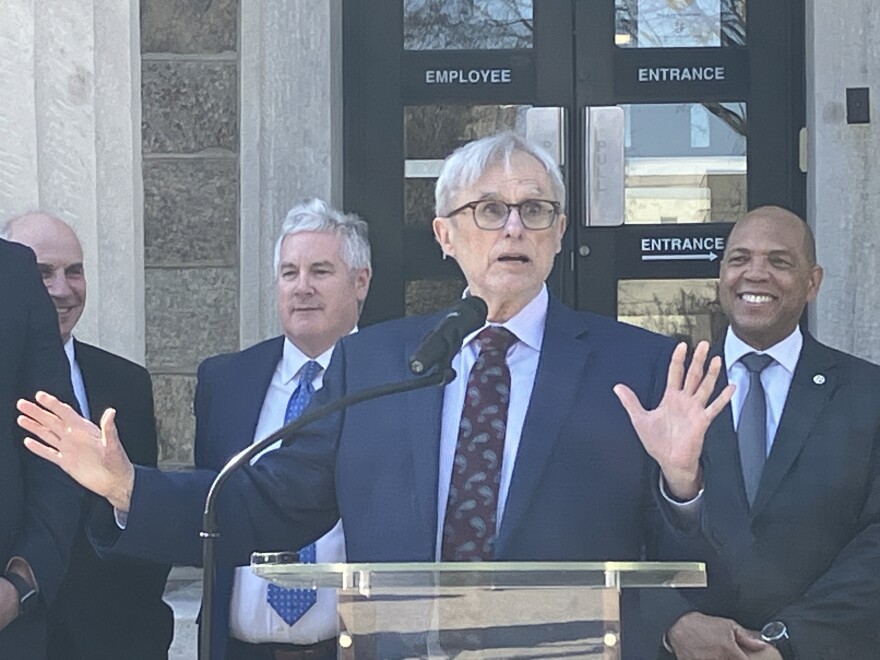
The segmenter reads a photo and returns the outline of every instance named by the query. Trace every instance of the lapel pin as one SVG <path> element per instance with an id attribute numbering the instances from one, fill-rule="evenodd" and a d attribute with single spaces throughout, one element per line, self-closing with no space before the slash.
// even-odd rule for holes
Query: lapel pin
<path id="1" fill-rule="evenodd" d="M 813 382 L 817 385 L 823 385 L 826 381 L 826 377 L 822 374 L 815 374 L 813 377 Z"/>

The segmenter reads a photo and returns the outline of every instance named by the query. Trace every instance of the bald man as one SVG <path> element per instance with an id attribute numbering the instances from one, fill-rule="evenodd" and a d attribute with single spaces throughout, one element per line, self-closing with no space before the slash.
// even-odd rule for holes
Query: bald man
<path id="1" fill-rule="evenodd" d="M 81 529 L 73 545 L 68 574 L 49 613 L 49 660 L 116 660 L 120 659 L 153 660 L 166 658 L 173 631 L 173 614 L 162 598 L 169 567 L 145 562 L 99 560 Z M 27 245 L 34 251 L 43 282 L 54 304 L 65 351 L 70 364 L 72 385 L 83 415 L 97 421 L 107 407 L 116 409 L 118 422 L 127 426 L 126 448 L 135 463 L 152 466 L 157 465 L 157 444 L 151 378 L 144 368 L 116 355 L 76 340 L 73 332 L 84 310 L 87 288 L 82 247 L 74 230 L 60 219 L 42 212 L 34 212 L 9 220 L 1 233 L 9 240 Z"/>
<path id="2" fill-rule="evenodd" d="M 728 240 L 720 267 L 719 299 L 730 324 L 725 338 L 711 352 L 723 358 L 725 370 L 718 388 L 733 382 L 737 387 L 730 405 L 708 428 L 702 454 L 704 483 L 702 525 L 721 560 L 708 562 L 709 589 L 696 595 L 698 607 L 672 625 L 667 639 L 678 660 L 694 658 L 865 659 L 880 657 L 880 438 L 880 367 L 823 345 L 798 326 L 807 304 L 816 299 L 823 276 L 810 229 L 802 219 L 781 207 L 767 206 L 752 210 L 736 224 Z"/>

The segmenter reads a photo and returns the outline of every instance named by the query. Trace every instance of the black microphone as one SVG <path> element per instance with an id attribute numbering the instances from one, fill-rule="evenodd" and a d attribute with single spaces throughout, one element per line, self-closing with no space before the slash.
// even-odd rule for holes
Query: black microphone
<path id="1" fill-rule="evenodd" d="M 409 361 L 410 370 L 415 374 L 421 374 L 430 369 L 445 359 L 450 359 L 459 350 L 464 337 L 484 325 L 488 314 L 488 307 L 484 300 L 475 296 L 466 296 L 456 306 L 422 342 Z"/>

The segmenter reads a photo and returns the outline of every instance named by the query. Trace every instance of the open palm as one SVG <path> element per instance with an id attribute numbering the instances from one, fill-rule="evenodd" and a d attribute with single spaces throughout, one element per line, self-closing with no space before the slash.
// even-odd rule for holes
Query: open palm
<path id="1" fill-rule="evenodd" d="M 30 437 L 25 439 L 25 446 L 36 455 L 57 465 L 81 485 L 95 493 L 106 498 L 119 509 L 127 511 L 134 477 L 134 470 L 119 440 L 115 424 L 115 410 L 107 409 L 102 416 L 100 428 L 81 416 L 71 407 L 50 394 L 37 392 L 36 403 L 25 400 L 18 400 L 17 408 L 22 413 L 18 419 L 19 426 L 43 442 Z"/>
<path id="2" fill-rule="evenodd" d="M 710 402 L 721 368 L 721 359 L 715 356 L 705 368 L 709 347 L 708 342 L 699 342 L 689 367 L 685 372 L 686 344 L 680 343 L 674 351 L 669 365 L 666 388 L 660 404 L 654 410 L 645 410 L 632 390 L 624 384 L 615 385 L 614 390 L 627 412 L 646 451 L 660 465 L 667 483 L 675 496 L 688 498 L 694 495 L 694 488 L 699 489 L 699 460 L 707 427 L 729 402 L 735 387 L 730 384 Z"/>

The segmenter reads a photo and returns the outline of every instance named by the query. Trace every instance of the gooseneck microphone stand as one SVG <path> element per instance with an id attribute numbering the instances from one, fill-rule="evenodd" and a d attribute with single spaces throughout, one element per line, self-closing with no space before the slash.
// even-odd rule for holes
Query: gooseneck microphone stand
<path id="1" fill-rule="evenodd" d="M 452 362 L 450 355 L 448 360 L 442 361 L 438 369 L 418 378 L 374 387 L 350 394 L 330 403 L 305 413 L 269 436 L 237 453 L 222 469 L 212 483 L 204 505 L 201 537 L 203 541 L 203 592 L 199 652 L 199 660 L 210 660 L 215 573 L 215 542 L 220 536 L 217 523 L 216 504 L 220 491 L 233 473 L 265 449 L 281 440 L 286 446 L 296 441 L 294 433 L 325 416 L 342 410 L 356 403 L 433 386 L 444 386 L 456 378 L 456 372 L 448 365 Z"/>

